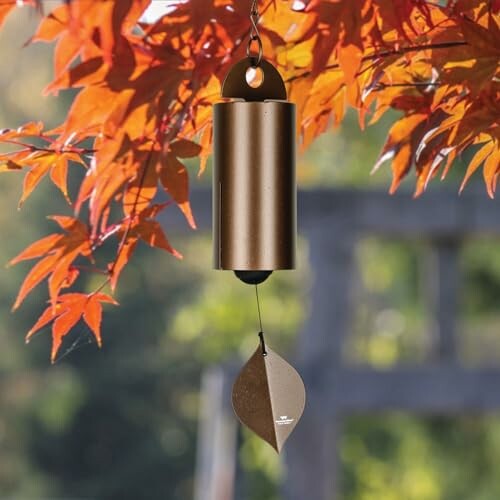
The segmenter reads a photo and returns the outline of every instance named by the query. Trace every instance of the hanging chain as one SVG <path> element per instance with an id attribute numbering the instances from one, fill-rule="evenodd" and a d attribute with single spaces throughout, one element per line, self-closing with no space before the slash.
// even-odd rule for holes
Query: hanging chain
<path id="1" fill-rule="evenodd" d="M 258 10 L 258 0 L 253 0 L 251 5 L 250 16 L 251 26 L 250 35 L 247 47 L 247 57 L 251 59 L 252 65 L 255 67 L 259 65 L 262 59 L 263 55 L 263 47 L 258 28 L 258 24 L 260 17 Z M 257 43 L 257 53 L 252 52 L 252 47 L 254 43 Z"/>
<path id="2" fill-rule="evenodd" d="M 260 330 L 258 335 L 259 335 L 261 345 L 262 355 L 266 357 L 267 353 L 264 337 L 264 336 L 261 313 L 259 296 L 258 291 L 258 285 L 255 285 L 255 289 L 257 306 L 258 315 Z"/>

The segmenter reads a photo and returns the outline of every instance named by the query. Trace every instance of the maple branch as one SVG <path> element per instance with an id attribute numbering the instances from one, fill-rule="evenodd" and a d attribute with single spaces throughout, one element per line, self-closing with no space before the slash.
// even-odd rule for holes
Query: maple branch
<path id="1" fill-rule="evenodd" d="M 23 147 L 33 152 L 43 152 L 58 153 L 62 154 L 66 153 L 87 154 L 92 154 L 98 151 L 94 149 L 92 149 L 75 147 L 56 149 L 47 148 L 34 145 L 20 141 L 9 139 L 5 139 L 0 141 L 0 142 L 14 145 L 18 146 Z M 18 151 L 14 151 L 13 154 L 20 152 Z"/>
<path id="2" fill-rule="evenodd" d="M 56 149 L 44 148 L 39 148 L 35 146 L 34 150 L 38 151 L 42 151 L 58 153 L 64 154 L 64 153 L 87 154 L 94 154 L 98 151 L 96 149 L 88 148 L 82 148 L 76 147 Z"/>
<path id="3" fill-rule="evenodd" d="M 119 258 L 122 253 L 131 230 L 134 219 L 136 215 L 136 211 L 140 193 L 144 184 L 147 172 L 149 168 L 156 141 L 154 142 L 149 152 L 142 171 L 138 189 L 131 213 L 128 217 L 128 223 L 124 233 L 120 240 L 115 258 L 105 273 L 108 277 L 89 295 L 91 296 L 95 295 L 101 291 L 106 285 L 110 283 L 114 270 L 115 269 Z"/>
<path id="4" fill-rule="evenodd" d="M 7 144 L 10 144 L 23 147 L 32 151 L 36 150 L 34 149 L 36 148 L 40 150 L 44 150 L 44 148 L 39 148 L 31 144 L 22 142 L 23 141 L 18 141 L 10 139 L 2 139 L 0 142 Z"/>
<path id="5" fill-rule="evenodd" d="M 399 48 L 380 52 L 365 56 L 361 60 L 361 62 L 372 61 L 381 58 L 390 57 L 396 55 L 402 55 L 408 53 L 426 50 L 444 49 L 461 46 L 468 45 L 468 43 L 464 41 L 452 41 L 450 42 L 445 42 Z M 298 79 L 310 76 L 313 72 L 309 70 L 298 75 L 288 78 L 285 83 L 290 83 Z M 340 68 L 339 62 L 325 66 L 324 71 L 334 70 Z"/>
<path id="6" fill-rule="evenodd" d="M 101 274 L 105 275 L 109 274 L 107 270 L 100 269 L 96 267 L 87 266 L 83 265 L 72 265 L 72 267 L 79 270 Z"/>
<path id="7" fill-rule="evenodd" d="M 380 57 L 387 57 L 393 55 L 397 55 L 424 50 L 444 49 L 468 45 L 467 41 L 453 41 L 447 42 L 436 43 L 414 46 L 406 47 L 402 47 L 398 49 L 393 49 L 373 54 L 365 57 L 361 60 L 372 60 L 377 59 Z"/>
<path id="8" fill-rule="evenodd" d="M 390 87 L 425 87 L 423 88 L 430 87 L 437 87 L 443 84 L 440 82 L 417 82 L 407 83 L 403 82 L 399 83 L 392 83 L 388 84 L 381 82 L 377 84 L 371 89 L 374 91 L 380 91 Z"/>
<path id="9" fill-rule="evenodd" d="M 145 162 L 142 170 L 138 188 L 129 218 L 127 226 L 125 231 L 120 241 L 117 251 L 116 257 L 110 267 L 108 273 L 109 275 L 108 280 L 110 279 L 113 273 L 114 269 L 129 236 L 134 219 L 136 215 L 137 205 L 139 201 L 139 197 L 143 187 L 148 169 L 149 169 L 154 148 L 156 140 L 151 147 Z"/>

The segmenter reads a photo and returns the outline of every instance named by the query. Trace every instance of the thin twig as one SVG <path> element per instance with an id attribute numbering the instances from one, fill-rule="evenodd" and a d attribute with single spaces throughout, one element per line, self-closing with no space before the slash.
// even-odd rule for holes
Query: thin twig
<path id="1" fill-rule="evenodd" d="M 426 87 L 437 87 L 443 84 L 440 82 L 417 82 L 407 83 L 403 82 L 399 83 L 390 83 L 386 84 L 381 82 L 374 86 L 372 90 L 376 91 L 380 91 L 386 88 L 391 87 Z"/>
<path id="2" fill-rule="evenodd" d="M 98 150 L 92 149 L 82 148 L 76 147 L 56 149 L 42 147 L 23 142 L 10 139 L 0 139 L 0 143 L 10 144 L 18 146 L 23 147 L 33 152 L 46 152 L 64 154 L 64 153 L 87 154 L 93 154 Z M 18 153 L 21 151 L 13 151 L 12 154 Z"/>
<path id="3" fill-rule="evenodd" d="M 84 271 L 106 275 L 108 274 L 108 271 L 94 267 L 82 265 L 72 265 L 73 268 Z"/>
<path id="4" fill-rule="evenodd" d="M 372 54 L 365 56 L 361 59 L 361 62 L 371 61 L 396 55 L 402 55 L 407 53 L 425 50 L 429 50 L 442 49 L 468 45 L 468 43 L 464 41 L 455 41 L 451 42 L 447 42 L 408 47 L 404 47 L 397 49 L 393 49 Z M 296 75 L 286 80 L 286 83 L 290 83 L 298 79 L 307 77 L 311 75 L 313 71 L 309 70 L 297 75 Z M 340 68 L 340 64 L 335 63 L 325 67 L 323 71 L 335 70 Z"/>

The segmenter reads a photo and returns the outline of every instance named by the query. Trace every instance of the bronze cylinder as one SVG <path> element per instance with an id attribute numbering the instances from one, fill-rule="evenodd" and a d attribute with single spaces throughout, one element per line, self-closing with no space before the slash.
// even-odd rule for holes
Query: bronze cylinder
<path id="1" fill-rule="evenodd" d="M 295 105 L 287 101 L 236 101 L 214 104 L 214 158 L 213 193 L 214 267 L 218 269 L 250 271 L 267 271 L 295 268 L 296 248 L 296 187 L 295 164 Z"/>

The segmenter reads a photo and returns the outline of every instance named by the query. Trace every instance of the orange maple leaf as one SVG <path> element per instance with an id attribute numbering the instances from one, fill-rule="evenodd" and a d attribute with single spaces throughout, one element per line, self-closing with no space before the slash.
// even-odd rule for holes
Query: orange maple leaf
<path id="1" fill-rule="evenodd" d="M 12 309 L 17 309 L 32 290 L 49 275 L 49 292 L 53 305 L 57 300 L 59 292 L 68 281 L 68 274 L 73 263 L 79 255 L 91 259 L 91 243 L 87 227 L 80 221 L 72 217 L 52 216 L 52 220 L 56 221 L 65 232 L 65 234 L 54 233 L 31 245 L 15 258 L 10 261 L 9 265 L 14 265 L 24 260 L 42 257 L 40 261 L 33 267 L 24 280 Z"/>
<path id="2" fill-rule="evenodd" d="M 102 345 L 101 330 L 102 314 L 102 303 L 118 304 L 111 296 L 101 293 L 85 294 L 71 293 L 58 296 L 56 306 L 49 305 L 28 333 L 25 340 L 29 342 L 35 333 L 50 323 L 52 323 L 52 339 L 51 362 L 54 363 L 64 338 L 69 332 L 82 318 L 91 330 L 100 348 Z"/>

